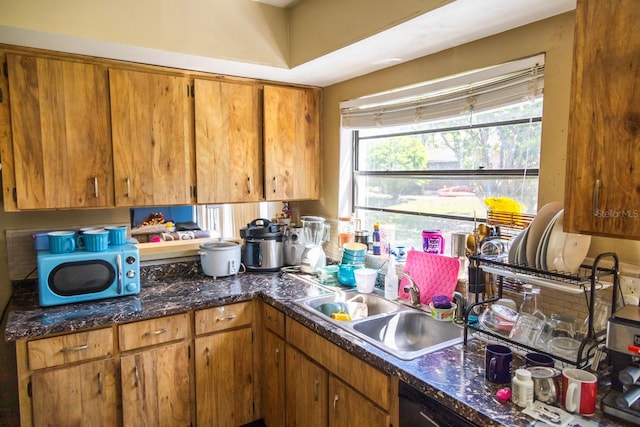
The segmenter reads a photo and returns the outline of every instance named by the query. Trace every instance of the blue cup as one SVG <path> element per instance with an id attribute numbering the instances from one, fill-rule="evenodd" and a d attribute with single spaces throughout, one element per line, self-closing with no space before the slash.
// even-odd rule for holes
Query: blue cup
<path id="1" fill-rule="evenodd" d="M 75 232 L 71 231 L 54 231 L 54 232 L 48 232 L 49 252 L 56 254 L 69 253 L 74 251 L 76 246 L 75 241 Z"/>
<path id="2" fill-rule="evenodd" d="M 511 382 L 511 372 L 513 356 L 511 349 L 505 346 L 496 344 L 487 344 L 485 352 L 485 378 L 492 383 L 505 384 Z"/>
<path id="3" fill-rule="evenodd" d="M 113 246 L 118 246 L 123 245 L 127 243 L 127 226 L 110 226 L 105 228 L 109 234 L 109 244 Z"/>
<path id="4" fill-rule="evenodd" d="M 78 236 L 77 235 L 76 242 L 78 247 L 87 251 L 94 252 L 99 252 L 108 250 L 109 240 L 109 231 L 102 229 L 95 229 L 86 231 Z"/>

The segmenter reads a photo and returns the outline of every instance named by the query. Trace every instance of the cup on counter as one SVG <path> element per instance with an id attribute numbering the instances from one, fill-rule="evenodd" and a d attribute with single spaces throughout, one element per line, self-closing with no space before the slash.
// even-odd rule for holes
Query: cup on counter
<path id="1" fill-rule="evenodd" d="M 597 390 L 598 381 L 596 375 L 581 369 L 571 368 L 565 368 L 562 372 L 562 403 L 565 409 L 569 412 L 576 413 L 587 416 L 594 415 L 596 410 Z"/>
<path id="2" fill-rule="evenodd" d="M 102 229 L 92 229 L 94 230 L 89 230 L 77 236 L 76 241 L 78 247 L 87 251 L 92 252 L 99 252 L 108 250 L 109 240 L 109 231 Z"/>
<path id="3" fill-rule="evenodd" d="M 525 368 L 534 367 L 547 367 L 552 368 L 555 366 L 555 362 L 553 358 L 543 353 L 538 353 L 533 352 L 525 354 Z"/>
<path id="4" fill-rule="evenodd" d="M 357 291 L 361 293 L 370 293 L 374 291 L 377 275 L 377 269 L 369 268 L 363 268 L 354 271 L 354 274 L 356 283 Z"/>
<path id="5" fill-rule="evenodd" d="M 69 253 L 74 251 L 76 246 L 75 237 L 75 232 L 71 231 L 54 231 L 48 233 L 49 252 L 56 254 Z"/>
<path id="6" fill-rule="evenodd" d="M 505 384 L 511 382 L 511 375 L 513 355 L 511 349 L 503 345 L 495 344 L 487 344 L 485 352 L 485 378 L 492 383 Z"/>
<path id="7" fill-rule="evenodd" d="M 127 243 L 127 226 L 109 226 L 104 228 L 109 232 L 109 244 L 113 246 L 118 246 L 123 245 Z"/>

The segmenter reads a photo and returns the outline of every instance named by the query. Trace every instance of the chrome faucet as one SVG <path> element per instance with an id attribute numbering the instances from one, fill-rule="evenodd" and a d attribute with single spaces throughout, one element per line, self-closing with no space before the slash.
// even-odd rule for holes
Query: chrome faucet
<path id="1" fill-rule="evenodd" d="M 465 319 L 466 309 L 466 301 L 464 296 L 458 291 L 453 291 L 453 299 L 456 305 L 456 309 L 454 318 L 454 322 L 459 324 L 464 323 Z"/>
<path id="2" fill-rule="evenodd" d="M 404 287 L 404 292 L 409 293 L 410 297 L 411 305 L 415 307 L 420 306 L 420 290 L 414 281 L 408 273 L 403 273 L 401 274 L 409 279 L 410 285 Z"/>

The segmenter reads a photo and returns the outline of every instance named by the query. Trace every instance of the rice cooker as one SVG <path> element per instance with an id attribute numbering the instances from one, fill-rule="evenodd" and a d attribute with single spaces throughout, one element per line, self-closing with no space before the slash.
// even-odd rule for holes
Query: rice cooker
<path id="1" fill-rule="evenodd" d="M 283 246 L 284 237 L 280 230 L 280 226 L 266 219 L 260 218 L 254 220 L 244 228 L 240 229 L 240 234 L 244 241 L 244 245 L 242 253 L 243 262 L 248 271 L 259 272 L 272 272 L 277 271 L 284 265 Z"/>
<path id="2" fill-rule="evenodd" d="M 199 253 L 201 257 L 201 263 L 204 274 L 215 278 L 229 276 L 237 274 L 242 267 L 241 260 L 241 243 L 232 241 L 221 241 L 217 242 L 207 243 L 200 246 L 201 251 Z"/>

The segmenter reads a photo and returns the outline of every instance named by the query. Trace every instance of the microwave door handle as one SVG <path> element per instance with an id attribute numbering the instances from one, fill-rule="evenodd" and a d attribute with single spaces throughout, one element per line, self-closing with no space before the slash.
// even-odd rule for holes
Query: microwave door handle
<path id="1" fill-rule="evenodd" d="M 121 254 L 117 254 L 116 256 L 117 274 L 117 294 L 121 294 L 122 292 L 123 285 L 122 262 Z"/>

